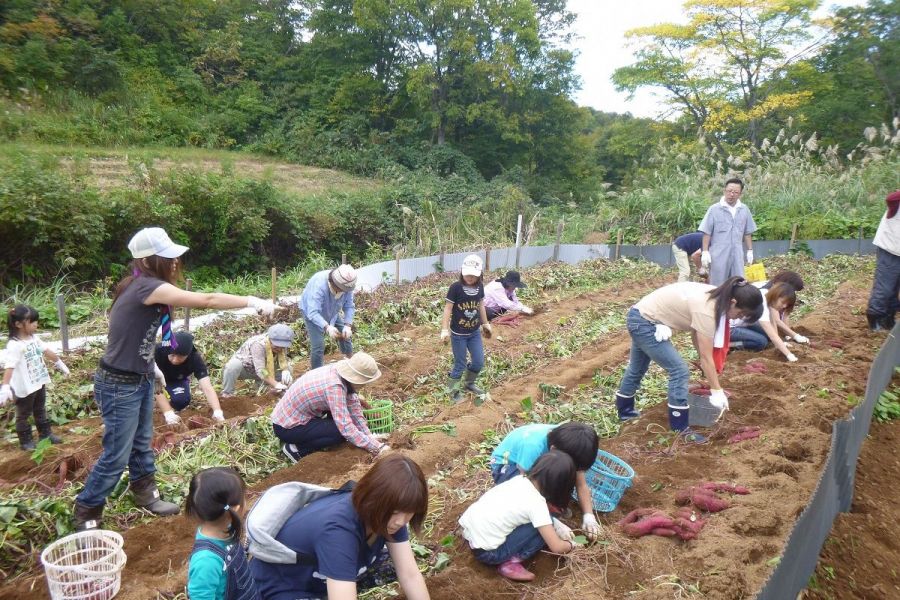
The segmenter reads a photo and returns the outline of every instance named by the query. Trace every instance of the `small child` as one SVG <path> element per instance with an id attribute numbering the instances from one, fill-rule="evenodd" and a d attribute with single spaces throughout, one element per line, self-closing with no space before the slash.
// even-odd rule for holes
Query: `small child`
<path id="1" fill-rule="evenodd" d="M 193 476 L 185 503 L 185 512 L 199 521 L 189 564 L 187 591 L 191 600 L 259 600 L 260 596 L 250 572 L 248 559 L 244 548 L 241 544 L 243 507 L 245 500 L 245 485 L 239 474 L 232 468 L 215 467 L 202 470 Z"/>
<path id="2" fill-rule="evenodd" d="M 450 341 L 454 358 L 454 363 L 449 376 L 447 387 L 452 401 L 456 404 L 462 400 L 462 392 L 459 387 L 461 377 L 465 370 L 465 389 L 479 396 L 485 394 L 484 390 L 475 385 L 475 381 L 484 364 L 484 351 L 479 325 L 485 336 L 491 338 L 492 330 L 487 318 L 483 301 L 485 295 L 482 276 L 482 260 L 476 255 L 468 255 L 462 263 L 460 279 L 449 286 L 443 314 L 440 338 L 443 343 Z"/>
<path id="3" fill-rule="evenodd" d="M 551 450 L 541 456 L 527 475 L 516 476 L 490 489 L 467 509 L 459 519 L 463 534 L 478 561 L 491 565 L 499 565 L 498 570 L 501 575 L 515 581 L 531 581 L 536 576 L 522 565 L 522 561 L 534 556 L 546 545 L 550 551 L 559 554 L 571 552 L 576 546 L 572 530 L 550 514 L 548 504 L 565 505 L 575 485 L 575 465 L 570 456 L 558 450 Z"/>
<path id="4" fill-rule="evenodd" d="M 37 310 L 32 307 L 19 304 L 9 311 L 7 320 L 9 335 L 9 339 L 6 350 L 5 370 L 0 391 L 0 406 L 4 405 L 11 399 L 15 398 L 16 408 L 16 430 L 21 449 L 27 451 L 33 451 L 36 446 L 33 440 L 29 417 L 33 414 L 40 441 L 48 438 L 52 444 L 59 444 L 63 440 L 51 432 L 51 423 L 46 412 L 46 384 L 50 383 L 50 377 L 43 358 L 47 357 L 64 376 L 69 376 L 69 370 L 60 358 L 40 341 L 35 335 L 39 325 L 39 315 Z"/>
<path id="5" fill-rule="evenodd" d="M 573 459 L 576 471 L 576 490 L 579 506 L 583 512 L 582 528 L 590 539 L 595 539 L 601 532 L 594 514 L 592 496 L 586 480 L 585 472 L 595 463 L 599 445 L 598 437 L 593 427 L 587 424 L 570 422 L 559 425 L 531 424 L 519 427 L 507 434 L 491 455 L 490 463 L 492 477 L 497 485 L 522 473 L 530 471 L 539 457 L 552 450 L 562 451 Z M 555 511 L 562 511 L 568 503 L 567 497 L 565 503 L 555 506 Z"/>

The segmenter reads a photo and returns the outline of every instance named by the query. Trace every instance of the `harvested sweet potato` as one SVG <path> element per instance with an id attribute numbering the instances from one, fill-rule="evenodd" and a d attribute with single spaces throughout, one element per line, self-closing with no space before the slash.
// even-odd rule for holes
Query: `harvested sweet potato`
<path id="1" fill-rule="evenodd" d="M 653 529 L 649 534 L 665 537 L 673 537 L 679 534 L 676 530 L 669 528 L 659 527 Z"/>
<path id="2" fill-rule="evenodd" d="M 641 518 L 657 512 L 657 509 L 651 508 L 639 508 L 633 510 L 616 523 L 621 527 L 631 523 L 637 522 Z"/>
<path id="3" fill-rule="evenodd" d="M 745 428 L 730 437 L 727 441 L 727 443 L 732 444 L 738 443 L 752 439 L 758 438 L 761 434 L 761 429 L 757 427 L 755 428 Z"/>
<path id="4" fill-rule="evenodd" d="M 767 372 L 767 369 L 765 365 L 761 363 L 747 363 L 744 367 L 744 371 L 750 373 L 758 373 L 762 374 Z"/>
<path id="5" fill-rule="evenodd" d="M 723 482 L 705 482 L 700 484 L 701 488 L 718 492 L 725 492 L 742 495 L 746 495 L 750 493 L 749 489 L 744 486 L 730 484 Z"/>
<path id="6" fill-rule="evenodd" d="M 832 339 L 827 341 L 827 344 L 833 348 L 842 349 L 845 347 L 845 343 L 842 341 L 836 339 Z"/>
<path id="7" fill-rule="evenodd" d="M 691 504 L 697 508 L 709 512 L 718 512 L 727 508 L 730 506 L 730 502 L 717 496 L 714 491 L 699 486 L 695 486 L 676 493 L 675 500 L 677 504 Z"/>
<path id="8" fill-rule="evenodd" d="M 673 522 L 672 518 L 663 512 L 655 509 L 650 509 L 650 515 L 645 512 L 649 509 L 637 509 L 645 513 L 639 516 L 634 520 L 624 525 L 623 530 L 626 534 L 632 537 L 641 537 L 645 535 L 652 534 L 655 529 L 671 529 Z M 631 511 L 632 514 L 638 511 Z M 672 535 L 676 534 L 673 531 Z"/>

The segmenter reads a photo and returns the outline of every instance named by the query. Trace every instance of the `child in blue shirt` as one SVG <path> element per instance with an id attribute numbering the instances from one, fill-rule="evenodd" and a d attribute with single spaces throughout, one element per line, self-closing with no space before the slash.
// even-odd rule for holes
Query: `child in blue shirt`
<path id="1" fill-rule="evenodd" d="M 185 508 L 187 513 L 200 521 L 189 563 L 187 592 L 191 600 L 260 600 L 260 596 L 250 573 L 246 553 L 241 543 L 243 510 L 245 486 L 239 475 L 233 468 L 217 467 L 198 472 L 191 480 Z"/>
<path id="2" fill-rule="evenodd" d="M 595 462 L 599 445 L 598 436 L 592 426 L 582 423 L 570 422 L 561 425 L 531 424 L 516 428 L 507 435 L 493 452 L 490 459 L 491 471 L 495 484 L 499 484 L 521 474 L 529 471 L 540 457 L 552 449 L 560 450 L 571 457 L 576 467 L 576 492 L 579 506 L 583 512 L 582 528 L 591 540 L 600 534 L 600 528 L 594 515 L 592 496 L 586 480 L 585 473 Z"/>

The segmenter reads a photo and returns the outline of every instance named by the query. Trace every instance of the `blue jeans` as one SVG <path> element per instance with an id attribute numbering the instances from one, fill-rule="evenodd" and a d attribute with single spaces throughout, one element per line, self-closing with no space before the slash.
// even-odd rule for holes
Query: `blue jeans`
<path id="1" fill-rule="evenodd" d="M 491 464 L 491 475 L 495 485 L 503 483 L 522 473 L 522 472 L 517 464 L 513 462 L 510 462 L 506 464 Z"/>
<path id="2" fill-rule="evenodd" d="M 867 308 L 867 315 L 875 318 L 893 320 L 900 307 L 898 296 L 900 292 L 900 257 L 878 247 L 876 251 L 876 266 L 873 284 Z"/>
<path id="3" fill-rule="evenodd" d="M 316 324 L 304 316 L 304 319 L 310 344 L 310 357 L 311 369 L 315 369 L 323 366 L 324 362 L 325 340 L 325 331 Z M 338 339 L 338 344 L 341 352 L 347 356 L 352 355 L 353 351 L 351 340 Z M 342 332 L 344 325 L 342 318 L 338 317 L 333 325 L 339 330 L 337 331 Z"/>
<path id="4" fill-rule="evenodd" d="M 128 467 L 130 480 L 134 481 L 155 473 L 154 455 L 151 446 L 153 431 L 153 385 L 149 376 L 142 377 L 135 383 L 122 383 L 113 378 L 102 368 L 97 369 L 94 381 L 94 395 L 102 416 L 104 427 L 102 442 L 102 453 L 90 473 L 83 489 L 76 499 L 81 504 L 91 507 L 102 506 L 118 482 L 126 466 Z"/>
<path id="5" fill-rule="evenodd" d="M 505 540 L 498 548 L 492 550 L 472 549 L 476 559 L 483 563 L 490 565 L 499 565 L 514 557 L 526 559 L 538 553 L 545 546 L 544 541 L 539 532 L 532 524 L 527 523 L 519 526 L 510 533 Z"/>
<path id="6" fill-rule="evenodd" d="M 650 365 L 651 360 L 657 363 L 668 372 L 668 401 L 669 405 L 686 406 L 690 373 L 688 367 L 669 339 L 658 343 L 655 338 L 655 330 L 656 324 L 644 318 L 636 308 L 631 308 L 627 314 L 626 325 L 632 339 L 632 343 L 629 363 L 619 387 L 619 393 L 625 396 L 633 396 L 639 387 L 642 379 Z"/>
<path id="7" fill-rule="evenodd" d="M 184 380 L 172 382 L 167 382 L 166 389 L 169 395 L 170 404 L 173 410 L 177 411 L 181 411 L 189 405 L 191 400 L 190 383 L 189 378 Z"/>
<path id="8" fill-rule="evenodd" d="M 474 373 L 478 373 L 484 368 L 484 359 L 483 342 L 479 328 L 472 333 L 467 335 L 460 335 L 451 332 L 451 346 L 454 358 L 454 363 L 449 375 L 450 378 L 459 379 L 462 375 L 464 370 L 468 369 Z M 469 359 L 467 362 L 467 353 Z"/>
<path id="9" fill-rule="evenodd" d="M 295 445 L 300 454 L 304 456 L 325 448 L 343 443 L 345 439 L 343 435 L 339 430 L 334 420 L 329 416 L 322 418 L 313 418 L 308 423 L 291 428 L 285 428 L 273 423 L 273 430 L 277 438 L 283 442 Z"/>
<path id="10" fill-rule="evenodd" d="M 769 338 L 761 326 L 756 323 L 752 325 L 736 327 L 731 328 L 730 333 L 730 347 L 737 349 L 742 349 L 750 351 L 760 351 L 766 348 L 769 343 Z"/>

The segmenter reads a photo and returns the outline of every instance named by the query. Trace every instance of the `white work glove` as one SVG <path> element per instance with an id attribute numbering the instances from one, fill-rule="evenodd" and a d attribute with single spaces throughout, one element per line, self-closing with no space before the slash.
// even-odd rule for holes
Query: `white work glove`
<path id="1" fill-rule="evenodd" d="M 328 325 L 325 330 L 328 336 L 332 338 L 333 339 L 337 339 L 338 338 L 340 334 L 337 328 L 332 325 Z"/>
<path id="2" fill-rule="evenodd" d="M 170 411 L 165 411 L 163 415 L 165 420 L 166 424 L 171 425 L 176 425 L 181 423 L 181 418 L 172 410 L 168 410 Z"/>
<path id="3" fill-rule="evenodd" d="M 523 313 L 526 315 L 532 315 L 534 311 L 533 310 L 532 308 L 526 306 L 522 306 L 521 311 Z"/>
<path id="4" fill-rule="evenodd" d="M 751 250 L 747 250 L 746 253 L 746 261 L 748 265 L 752 265 L 753 263 L 753 251 Z"/>
<path id="5" fill-rule="evenodd" d="M 710 396 L 709 396 L 711 405 L 722 410 L 726 410 L 729 409 L 729 402 L 724 390 L 720 389 L 715 390 L 710 390 Z"/>
<path id="6" fill-rule="evenodd" d="M 0 406 L 3 406 L 13 398 L 11 387 L 9 384 L 3 384 L 0 388 Z"/>
<path id="7" fill-rule="evenodd" d="M 68 368 L 60 358 L 54 364 L 57 370 L 61 372 L 64 377 L 68 377 L 70 373 Z"/>
<path id="8" fill-rule="evenodd" d="M 790 362 L 797 362 L 798 359 L 793 353 L 789 352 L 785 355 L 786 359 Z"/>
<path id="9" fill-rule="evenodd" d="M 599 536 L 601 532 L 600 526 L 596 519 L 595 515 L 591 513 L 586 513 L 583 515 L 582 526 L 582 530 L 586 533 L 587 537 L 593 540 Z"/>
<path id="10" fill-rule="evenodd" d="M 212 414 L 212 418 L 217 422 L 224 422 L 225 420 L 223 412 L 220 408 L 219 410 L 214 410 Z"/>
<path id="11" fill-rule="evenodd" d="M 711 256 L 708 250 L 706 251 L 702 251 L 701 256 L 701 264 L 703 268 L 708 269 L 711 263 Z"/>
<path id="12" fill-rule="evenodd" d="M 342 337 L 346 340 L 350 340 L 352 335 L 352 330 L 350 326 L 346 325 L 345 325 L 342 330 Z"/>
<path id="13" fill-rule="evenodd" d="M 381 441 L 385 441 L 389 439 L 391 434 L 389 433 L 376 433 L 378 434 L 373 434 L 373 436 L 376 440 Z"/>
<path id="14" fill-rule="evenodd" d="M 800 334 L 795 334 L 792 339 L 798 343 L 804 344 L 808 344 L 809 342 L 809 338 Z"/>
<path id="15" fill-rule="evenodd" d="M 483 333 L 486 338 L 491 338 L 492 336 L 492 326 L 488 323 L 484 323 L 482 326 Z"/>
<path id="16" fill-rule="evenodd" d="M 574 534 L 571 528 L 570 528 L 556 518 L 552 518 L 552 524 L 555 531 L 560 538 L 565 541 L 574 541 Z"/>
<path id="17" fill-rule="evenodd" d="M 259 315 L 270 317 L 272 316 L 278 307 L 271 302 L 252 296 L 248 296 L 247 307 L 254 309 Z"/>
<path id="18" fill-rule="evenodd" d="M 390 451 L 391 447 L 387 444 L 382 444 L 379 448 L 375 454 L 376 456 L 380 456 Z"/>
<path id="19" fill-rule="evenodd" d="M 445 343 L 449 340 L 450 336 L 450 333 L 448 329 L 442 329 L 440 333 L 440 338 L 441 342 Z"/>
<path id="20" fill-rule="evenodd" d="M 284 391 L 287 387 L 286 385 L 279 382 L 276 382 L 272 387 L 273 390 L 280 393 Z"/>
<path id="21" fill-rule="evenodd" d="M 670 339 L 672 335 L 672 329 L 664 324 L 657 324 L 655 328 L 655 338 L 657 342 L 661 342 Z"/>
<path id="22" fill-rule="evenodd" d="M 698 269 L 698 275 L 703 276 L 707 275 L 708 273 L 708 271 L 706 267 L 702 267 Z"/>
<path id="23" fill-rule="evenodd" d="M 287 386 L 291 384 L 293 380 L 290 370 L 286 369 L 281 372 L 281 380 L 280 378 L 281 383 Z"/>

